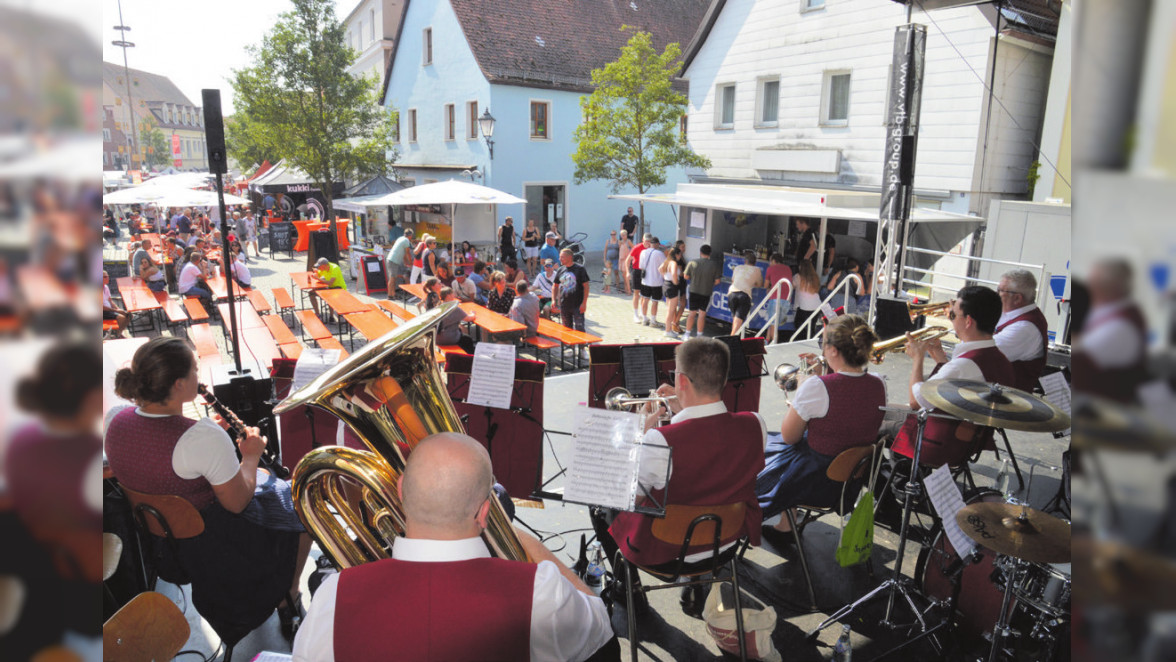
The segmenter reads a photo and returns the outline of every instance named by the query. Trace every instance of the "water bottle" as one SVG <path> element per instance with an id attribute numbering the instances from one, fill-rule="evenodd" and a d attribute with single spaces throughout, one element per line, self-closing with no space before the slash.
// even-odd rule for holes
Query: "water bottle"
<path id="1" fill-rule="evenodd" d="M 603 588 L 605 569 L 603 561 L 604 557 L 601 545 L 599 541 L 595 541 L 588 547 L 587 556 L 589 561 L 585 573 L 585 583 L 592 589 L 595 594 L 599 596 Z"/>
<path id="2" fill-rule="evenodd" d="M 1010 485 L 1010 462 L 1008 458 L 1002 460 L 1001 467 L 993 483 L 993 489 L 1000 493 L 1006 502 L 1012 497 L 1009 489 Z"/>
<path id="3" fill-rule="evenodd" d="M 832 662 L 850 662 L 852 657 L 852 646 L 850 641 L 851 631 L 850 625 L 844 624 L 841 634 L 834 647 L 832 658 Z"/>

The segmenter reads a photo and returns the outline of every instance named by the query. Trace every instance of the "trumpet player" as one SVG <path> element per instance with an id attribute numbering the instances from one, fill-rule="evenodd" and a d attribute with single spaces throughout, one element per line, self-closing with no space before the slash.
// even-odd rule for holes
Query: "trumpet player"
<path id="1" fill-rule="evenodd" d="M 939 340 L 908 340 L 905 353 L 912 358 L 909 403 L 912 409 L 932 408 L 920 394 L 923 382 L 940 379 L 962 379 L 1014 386 L 1014 371 L 1011 363 L 997 347 L 992 335 L 1003 310 L 999 294 L 990 288 L 976 285 L 961 288 L 947 313 L 954 332 L 961 342 L 955 346 L 952 357 L 949 361 Z M 930 416 L 926 422 L 920 459 L 921 464 L 932 467 L 962 464 L 974 449 L 974 442 L 979 441 L 987 448 L 992 441 L 990 428 L 977 439 L 975 425 Z M 912 414 L 907 417 L 892 446 L 892 452 L 907 457 L 913 457 L 917 435 L 917 418 Z M 929 355 L 936 365 L 928 376 L 924 378 L 924 361 Z"/>
<path id="2" fill-rule="evenodd" d="M 650 446 L 669 446 L 673 451 L 673 463 L 667 473 L 666 454 L 644 449 L 639 476 L 640 486 L 659 499 L 669 477 L 668 495 L 675 505 L 712 505 L 742 502 L 747 505 L 744 527 L 736 531 L 723 531 L 722 547 L 726 548 L 747 532 L 755 546 L 760 542 L 761 515 L 754 488 L 756 476 L 764 466 L 765 422 L 758 413 L 729 413 L 722 399 L 731 356 L 725 343 L 711 338 L 692 338 L 677 346 L 674 386 L 662 385 L 656 392 L 661 397 L 677 396 L 667 403 L 673 413 L 670 425 L 654 428 L 658 415 L 651 403 L 647 410 L 646 431 L 643 442 Z M 643 566 L 671 568 L 679 553 L 679 545 L 663 542 L 652 535 L 653 516 L 631 512 L 611 513 L 593 510 L 593 524 L 605 553 L 614 560 L 618 547 L 627 558 Z M 688 615 L 701 616 L 704 595 L 700 587 L 685 587 L 680 604 Z M 712 551 L 706 543 L 692 545 L 686 558 L 690 562 L 709 557 Z M 625 600 L 624 584 L 610 588 L 615 600 Z"/>

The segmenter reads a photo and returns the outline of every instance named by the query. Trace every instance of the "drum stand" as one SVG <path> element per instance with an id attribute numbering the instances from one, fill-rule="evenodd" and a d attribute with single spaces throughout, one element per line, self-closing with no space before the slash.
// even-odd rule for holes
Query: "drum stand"
<path id="1" fill-rule="evenodd" d="M 1020 634 L 1009 627 L 1009 621 L 1011 617 L 1010 605 L 1013 591 L 1018 575 L 1024 572 L 1021 561 L 1014 558 L 1010 575 L 1006 580 L 1006 585 L 1002 598 L 1000 614 L 998 620 L 993 629 L 992 636 L 992 642 L 988 662 L 995 662 L 999 659 L 1004 640 L 1010 635 Z"/>
<path id="2" fill-rule="evenodd" d="M 927 418 L 931 415 L 927 409 L 921 409 L 915 413 L 918 423 L 918 430 L 910 478 L 904 488 L 904 499 L 897 551 L 893 576 L 855 601 L 839 609 L 806 635 L 806 639 L 812 640 L 825 628 L 857 610 L 861 606 L 883 593 L 887 594 L 887 606 L 882 625 L 894 629 L 900 627 L 890 620 L 897 594 L 901 596 L 915 617 L 922 633 L 927 631 L 926 621 L 912 599 L 911 594 L 913 589 L 908 585 L 911 581 L 902 575 L 902 570 L 910 516 L 912 511 L 914 498 L 921 496 L 923 490 L 921 482 L 916 480 L 923 437 Z M 937 651 L 943 650 L 933 637 L 931 640 Z M 945 418 L 955 418 L 947 416 L 936 415 Z"/>

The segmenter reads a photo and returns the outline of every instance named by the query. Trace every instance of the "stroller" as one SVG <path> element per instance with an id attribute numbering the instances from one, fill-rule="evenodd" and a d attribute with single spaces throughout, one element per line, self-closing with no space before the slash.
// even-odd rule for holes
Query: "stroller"
<path id="1" fill-rule="evenodd" d="M 583 243 L 588 235 L 583 232 L 578 232 L 560 241 L 558 245 L 559 249 L 569 248 L 573 254 L 573 260 L 575 264 L 583 265 L 584 261 L 584 248 Z"/>

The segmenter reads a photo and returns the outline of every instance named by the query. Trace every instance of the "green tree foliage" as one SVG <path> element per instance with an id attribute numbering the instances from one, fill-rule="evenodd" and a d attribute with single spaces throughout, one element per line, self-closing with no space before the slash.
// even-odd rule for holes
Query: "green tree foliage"
<path id="1" fill-rule="evenodd" d="M 577 183 L 596 179 L 610 180 L 613 193 L 629 188 L 643 194 L 651 188 L 665 184 L 666 168 L 678 166 L 706 168 L 711 164 L 706 157 L 693 153 L 678 133 L 679 120 L 686 113 L 687 99 L 671 87 L 679 67 L 680 46 L 671 42 L 660 55 L 652 44 L 650 33 L 635 30 L 618 59 L 592 72 L 593 93 L 581 98 L 583 120 L 574 133 L 578 146 L 572 157 L 576 167 L 574 176 Z M 644 231 L 643 204 L 638 236 Z"/>
<path id="2" fill-rule="evenodd" d="M 143 154 L 143 162 L 150 168 L 166 167 L 170 160 L 170 146 L 167 138 L 154 120 L 149 117 L 139 121 L 139 138 L 137 147 Z"/>
<path id="3" fill-rule="evenodd" d="M 357 177 L 385 174 L 390 168 L 389 152 L 393 151 L 392 129 L 396 113 L 380 105 L 372 79 L 353 76 L 345 71 L 354 61 L 355 54 L 344 42 L 344 28 L 335 16 L 333 0 L 293 0 L 293 10 L 282 14 L 260 45 L 249 48 L 254 65 L 234 72 L 232 81 L 237 111 L 230 126 L 233 156 L 240 163 L 254 163 L 259 158 L 282 159 L 308 173 L 324 195 L 329 219 L 334 223 L 332 182 Z"/>

